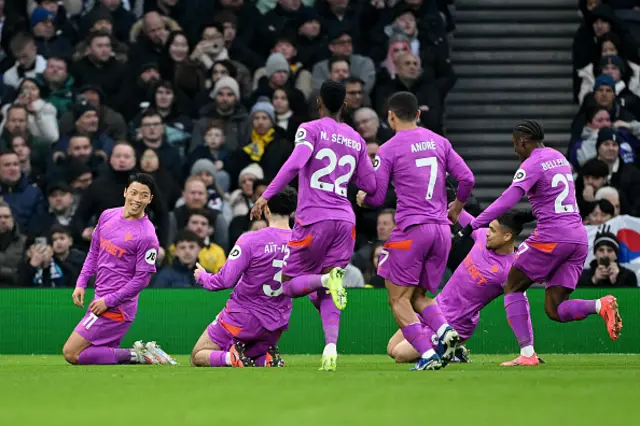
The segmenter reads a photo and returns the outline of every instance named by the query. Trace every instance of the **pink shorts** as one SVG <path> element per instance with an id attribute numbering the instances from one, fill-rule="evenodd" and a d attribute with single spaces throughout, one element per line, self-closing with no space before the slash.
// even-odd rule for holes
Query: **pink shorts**
<path id="1" fill-rule="evenodd" d="M 575 291 L 579 279 L 583 271 L 585 261 L 588 255 L 588 246 L 583 244 L 569 243 L 542 243 L 529 237 L 523 244 L 519 251 L 518 257 L 513 266 L 525 274 L 532 280 L 536 282 L 545 283 L 546 287 L 561 286 Z"/>
<path id="2" fill-rule="evenodd" d="M 119 347 L 122 339 L 126 334 L 133 321 L 126 321 L 122 311 L 117 309 L 108 311 L 99 316 L 97 316 L 89 311 L 86 314 L 74 330 L 93 345 L 98 346 Z"/>

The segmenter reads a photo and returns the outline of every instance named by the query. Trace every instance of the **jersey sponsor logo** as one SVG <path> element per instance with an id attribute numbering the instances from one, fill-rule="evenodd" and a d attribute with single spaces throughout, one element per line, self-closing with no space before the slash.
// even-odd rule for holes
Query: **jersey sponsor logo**
<path id="1" fill-rule="evenodd" d="M 523 169 L 518 169 L 515 174 L 513 180 L 514 183 L 522 182 L 527 176 L 526 173 L 527 172 Z"/>
<path id="2" fill-rule="evenodd" d="M 374 170 L 376 170 L 377 171 L 380 165 L 380 158 L 377 154 L 374 159 L 373 164 Z"/>
<path id="3" fill-rule="evenodd" d="M 468 254 L 464 261 L 464 265 L 468 272 L 470 276 L 477 285 L 482 286 L 488 282 L 480 270 L 475 264 Z"/>
<path id="4" fill-rule="evenodd" d="M 109 240 L 101 237 L 100 240 L 100 248 L 106 251 L 107 253 L 119 258 L 128 252 L 126 250 L 113 243 Z"/>
<path id="5" fill-rule="evenodd" d="M 240 257 L 242 253 L 241 247 L 239 245 L 235 245 L 229 254 L 228 260 L 234 260 Z"/>
<path id="6" fill-rule="evenodd" d="M 150 265 L 154 265 L 156 261 L 157 257 L 157 250 L 154 248 L 150 248 L 152 249 L 147 250 L 145 254 L 145 262 Z"/>

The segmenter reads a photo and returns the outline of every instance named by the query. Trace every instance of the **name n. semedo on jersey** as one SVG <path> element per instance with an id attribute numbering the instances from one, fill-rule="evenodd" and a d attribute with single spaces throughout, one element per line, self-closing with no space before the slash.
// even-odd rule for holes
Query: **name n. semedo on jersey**
<path id="1" fill-rule="evenodd" d="M 327 140 L 335 143 L 344 145 L 348 147 L 360 151 L 362 147 L 361 143 L 357 141 L 340 134 L 332 133 L 330 139 L 326 132 L 321 131 L 320 136 L 323 140 Z"/>

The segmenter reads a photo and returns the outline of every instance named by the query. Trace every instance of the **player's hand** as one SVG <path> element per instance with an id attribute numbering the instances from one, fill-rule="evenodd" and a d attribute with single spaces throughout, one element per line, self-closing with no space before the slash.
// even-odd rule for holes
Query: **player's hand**
<path id="1" fill-rule="evenodd" d="M 453 240 L 453 245 L 458 244 L 467 238 L 472 234 L 473 230 L 473 229 L 470 223 L 467 226 L 463 228 L 455 234 L 454 233 Z"/>
<path id="2" fill-rule="evenodd" d="M 262 219 L 263 214 L 269 214 L 270 216 L 270 211 L 268 207 L 268 202 L 265 198 L 261 196 L 255 203 L 251 211 L 250 216 L 250 220 L 258 219 Z"/>
<path id="3" fill-rule="evenodd" d="M 448 218 L 452 224 L 456 224 L 458 221 L 460 215 L 465 204 L 456 199 L 451 205 L 448 210 Z"/>
<path id="4" fill-rule="evenodd" d="M 84 306 L 85 289 L 81 287 L 76 287 L 73 292 L 72 296 L 74 304 L 79 307 L 83 308 Z"/>
<path id="5" fill-rule="evenodd" d="M 103 313 L 108 309 L 104 300 L 104 298 L 100 298 L 92 301 L 89 306 L 89 308 L 93 314 L 97 316 L 101 315 Z"/>
<path id="6" fill-rule="evenodd" d="M 617 264 L 618 263 L 613 263 L 607 268 L 608 270 L 608 276 L 612 284 L 615 284 L 617 280 L 620 270 Z"/>
<path id="7" fill-rule="evenodd" d="M 196 281 L 197 281 L 199 277 L 202 273 L 206 273 L 206 271 L 197 261 L 196 265 L 196 269 L 194 271 L 194 277 Z"/>
<path id="8" fill-rule="evenodd" d="M 366 207 L 365 200 L 366 195 L 367 197 L 367 193 L 361 190 L 360 190 L 357 195 L 357 204 L 358 206 L 363 208 Z"/>

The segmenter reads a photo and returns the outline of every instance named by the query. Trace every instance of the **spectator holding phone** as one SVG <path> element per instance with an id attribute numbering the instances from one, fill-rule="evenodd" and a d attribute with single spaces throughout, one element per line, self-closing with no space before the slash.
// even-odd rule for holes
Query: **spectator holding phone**
<path id="1" fill-rule="evenodd" d="M 610 227 L 603 226 L 596 235 L 594 243 L 594 251 L 595 259 L 589 264 L 589 268 L 585 269 L 579 281 L 579 286 L 584 287 L 637 287 L 637 278 L 634 272 L 621 266 L 618 262 L 619 242 L 615 235 L 610 231 Z"/>

